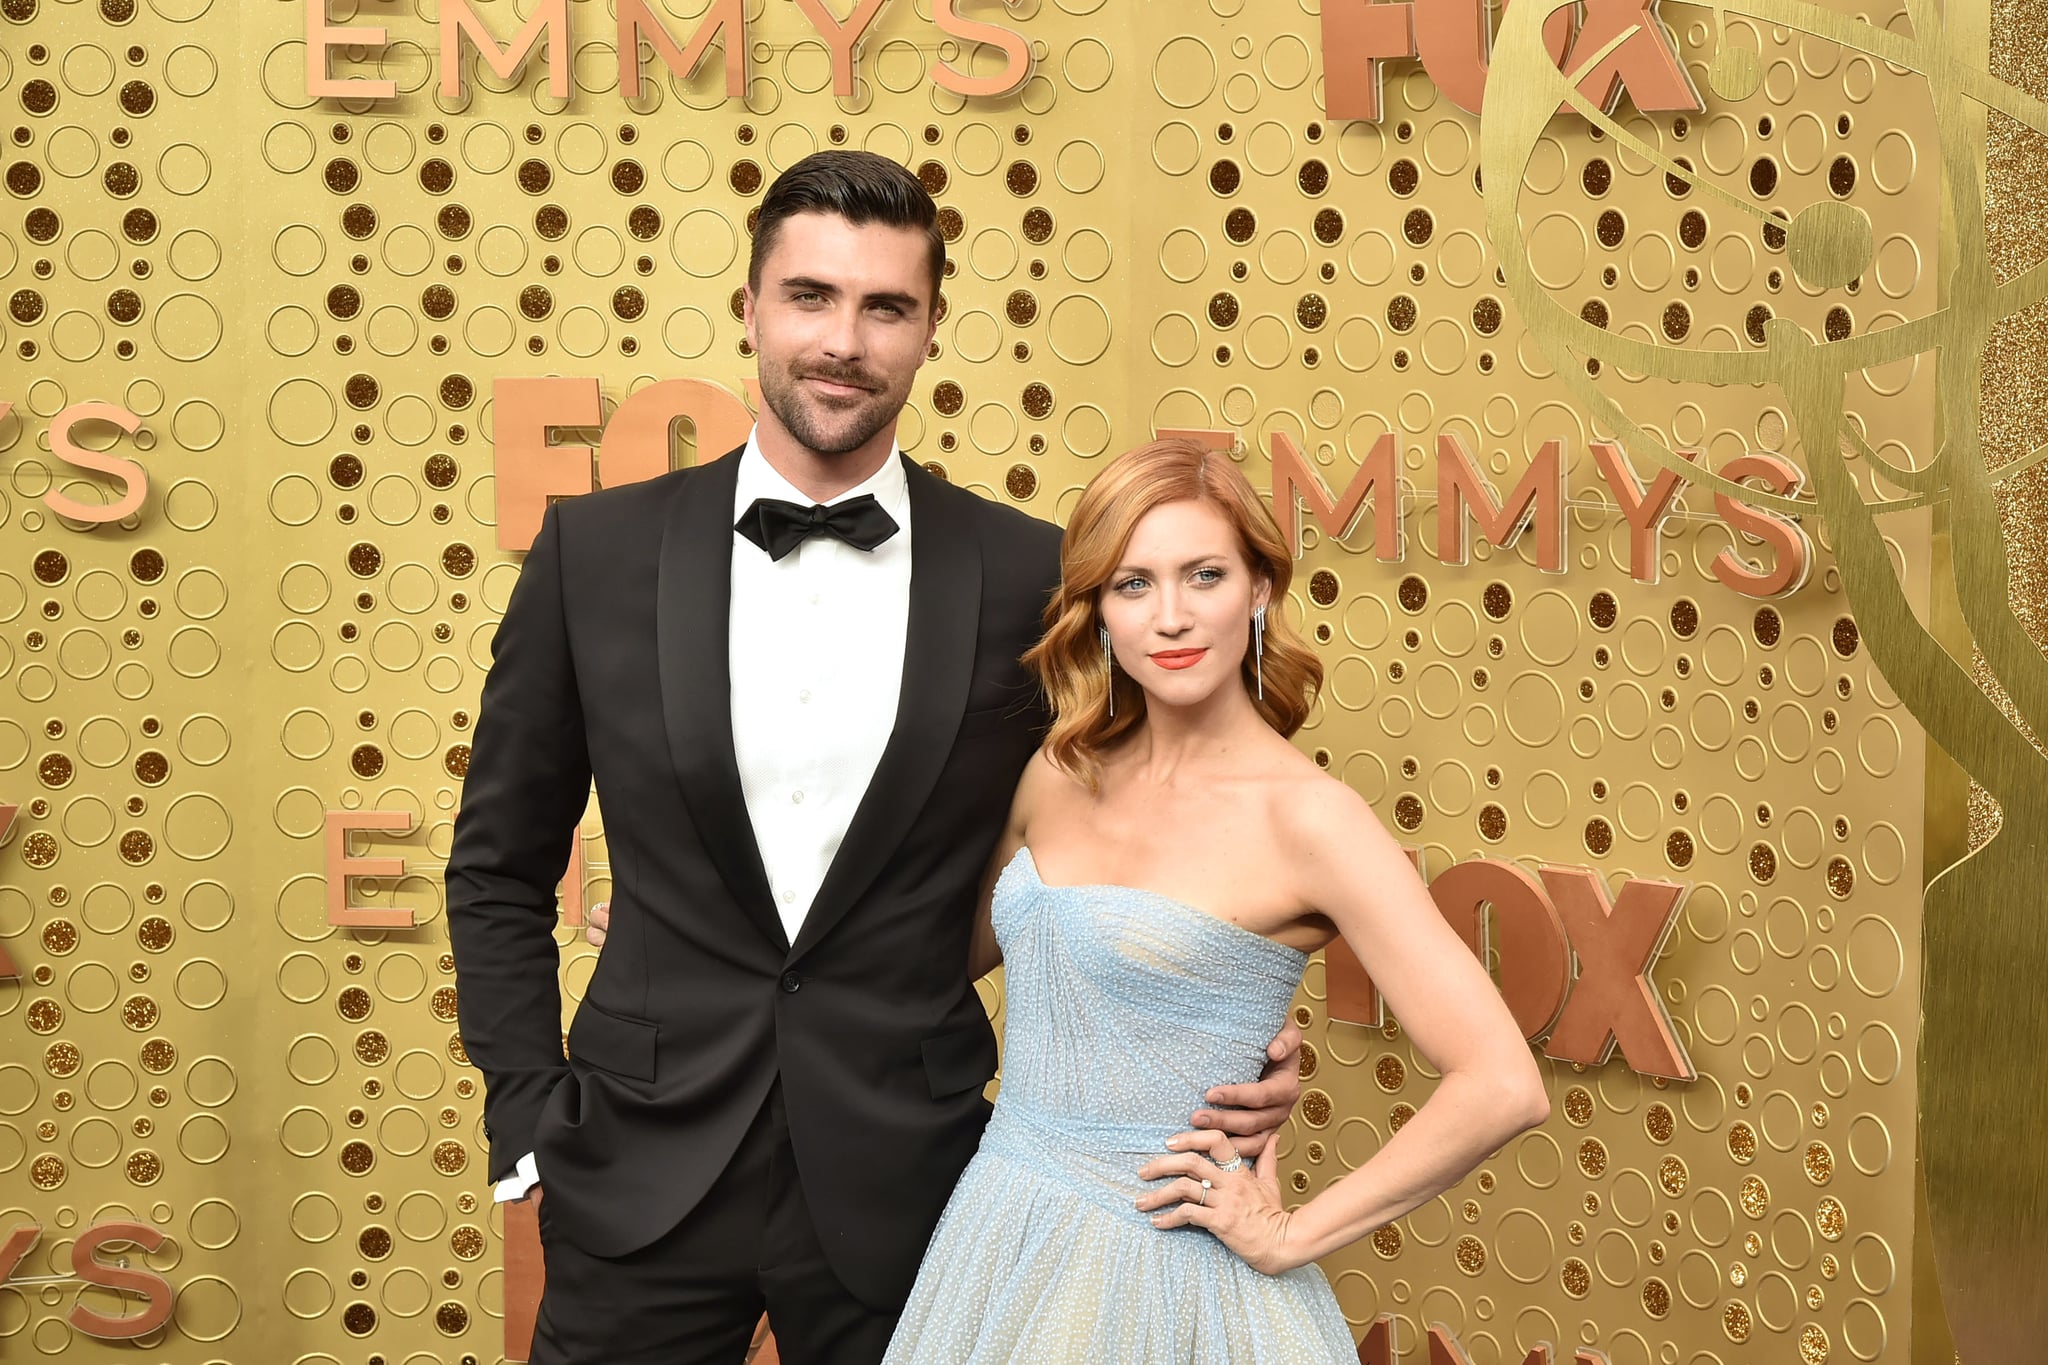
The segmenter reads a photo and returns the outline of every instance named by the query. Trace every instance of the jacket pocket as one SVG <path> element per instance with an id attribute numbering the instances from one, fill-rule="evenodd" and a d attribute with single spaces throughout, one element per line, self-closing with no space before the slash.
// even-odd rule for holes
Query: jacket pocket
<path id="1" fill-rule="evenodd" d="M 998 1057 L 994 1036 L 986 1021 L 977 1021 L 972 1024 L 926 1040 L 922 1044 L 922 1054 L 931 1096 L 935 1100 L 980 1088 L 995 1074 Z"/>
<path id="2" fill-rule="evenodd" d="M 568 1050 L 572 1059 L 609 1072 L 650 1083 L 655 1080 L 659 1027 L 656 1023 L 606 1011 L 587 998 L 580 1004 L 569 1029 Z"/>

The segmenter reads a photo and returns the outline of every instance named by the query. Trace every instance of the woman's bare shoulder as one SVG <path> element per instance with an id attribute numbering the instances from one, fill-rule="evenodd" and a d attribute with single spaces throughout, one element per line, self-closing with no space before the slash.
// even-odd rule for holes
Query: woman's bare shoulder
<path id="1" fill-rule="evenodd" d="M 1386 832 L 1376 813 L 1356 790 L 1289 744 L 1295 760 L 1277 768 L 1268 807 L 1276 841 L 1289 855 L 1342 850 Z"/>
<path id="2" fill-rule="evenodd" d="M 1013 800 L 1012 821 L 1020 827 L 1035 815 L 1058 809 L 1073 801 L 1088 799 L 1086 787 L 1053 760 L 1047 748 L 1042 746 L 1029 760 L 1021 777 Z"/>

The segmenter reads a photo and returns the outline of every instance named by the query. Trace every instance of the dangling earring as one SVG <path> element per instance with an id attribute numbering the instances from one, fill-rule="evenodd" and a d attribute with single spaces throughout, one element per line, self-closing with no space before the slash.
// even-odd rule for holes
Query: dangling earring
<path id="1" fill-rule="evenodd" d="M 1102 647 L 1107 680 L 1109 715 L 1112 719 L 1115 715 L 1114 678 L 1115 666 L 1114 655 L 1109 632 L 1106 627 L 1099 627 L 1098 632 Z"/>
<path id="2" fill-rule="evenodd" d="M 1252 617 L 1252 641 L 1255 660 L 1255 680 L 1258 699 L 1263 700 L 1263 640 L 1265 631 L 1266 607 L 1262 605 L 1254 610 Z"/>

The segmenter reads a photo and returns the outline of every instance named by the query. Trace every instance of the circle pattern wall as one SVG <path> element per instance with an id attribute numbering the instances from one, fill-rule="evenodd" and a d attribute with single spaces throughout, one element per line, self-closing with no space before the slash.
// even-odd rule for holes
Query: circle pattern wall
<path id="1" fill-rule="evenodd" d="M 23 807 L 0 853 L 0 939 L 23 975 L 0 985 L 0 1214 L 46 1227 L 22 1274 L 57 1279 L 0 1290 L 0 1348 L 29 1359 L 91 1349 L 65 1321 L 73 1301 L 124 1311 L 68 1277 L 71 1239 L 93 1220 L 131 1216 L 168 1234 L 146 1261 L 178 1288 L 174 1319 L 140 1344 L 171 1361 L 490 1362 L 502 1355 L 502 1224 L 484 1181 L 480 1080 L 461 1047 L 440 890 L 482 677 L 519 558 L 495 549 L 492 381 L 510 375 L 597 376 L 606 412 L 647 382 L 683 375 L 740 387 L 752 373 L 737 312 L 751 213 L 774 174 L 818 147 L 867 147 L 910 166 L 938 200 L 950 251 L 940 332 L 900 428 L 904 449 L 949 479 L 1057 521 L 1106 457 L 1166 427 L 1235 433 L 1262 488 L 1278 432 L 1339 492 L 1382 434 L 1394 433 L 1412 526 L 1404 563 L 1381 563 L 1365 527 L 1341 545 L 1311 526 L 1288 609 L 1324 655 L 1329 686 L 1301 742 L 1437 869 L 1482 855 L 1692 883 L 1655 978 L 1701 1079 L 1666 1085 L 1627 1068 L 1545 1063 L 1556 1114 L 1452 1191 L 1326 1263 L 1353 1325 L 1392 1313 L 1405 1350 L 1430 1321 L 1452 1327 L 1476 1365 L 1519 1362 L 1538 1340 L 1603 1349 L 1617 1365 L 1877 1359 L 1909 1340 L 1922 739 L 1867 658 L 1824 552 L 1799 593 L 1762 604 L 1713 580 L 1715 555 L 1765 556 L 1695 490 L 1662 529 L 1657 585 L 1630 580 L 1628 530 L 1588 451 L 1598 438 L 1519 321 L 1484 236 L 1477 127 L 1413 61 L 1388 64 L 1383 123 L 1326 120 L 1320 20 L 1312 7 L 1020 0 L 988 16 L 1030 40 L 1034 70 L 1014 95 L 966 100 L 932 83 L 934 66 L 975 67 L 920 2 L 890 8 L 865 43 L 854 95 L 833 97 L 829 54 L 793 9 L 751 1 L 747 94 L 727 100 L 719 62 L 621 94 L 609 7 L 573 4 L 573 96 L 550 96 L 543 58 L 503 81 L 467 53 L 463 96 L 439 95 L 433 6 L 376 6 L 389 46 L 336 54 L 336 72 L 395 80 L 394 101 L 309 98 L 302 9 L 189 0 L 0 2 L 1 339 L 0 630 L 0 799 Z M 1572 118 L 1540 143 L 1523 207 L 1544 286 L 1600 326 L 1672 347 L 1742 350 L 1780 315 L 1824 336 L 1887 327 L 1932 305 L 1931 120 L 1909 77 L 1811 38 L 1735 24 L 1762 73 L 1756 93 L 1686 116 L 1623 116 L 1636 137 L 1765 208 L 1847 199 L 1879 224 L 1872 274 L 1828 294 L 1801 286 L 1769 235 Z M 1318 962 L 1300 996 L 1306 1097 L 1283 1147 L 1282 1185 L 1303 1198 L 1365 1161 L 1431 1093 L 1432 1071 L 1400 1033 L 1330 1020 Z M 1570 464 L 1567 573 L 1479 542 L 1468 566 L 1442 563 L 1431 512 L 1439 434 L 1457 435 L 1503 488 L 1554 438 Z M 1708 464 L 1787 448 L 1786 417 L 1749 389 L 1676 388 L 1607 374 L 1637 418 Z M 359 846 L 407 860 L 404 876 L 355 880 L 351 903 L 412 909 L 414 930 L 340 930 L 327 922 L 328 811 L 404 811 L 413 831 Z M 45 493 L 109 503 L 120 489 L 54 454 L 51 419 L 96 398 L 140 416 L 134 436 L 77 434 L 148 471 L 142 510 L 97 528 L 56 515 Z M 1897 454 L 1931 431 L 1932 389 L 1911 365 L 1870 374 L 1851 402 L 1873 444 Z M 1705 93 L 1710 35 L 1692 7 L 1669 7 L 1681 53 Z M 608 894 L 602 813 L 584 820 L 585 900 Z M 565 1026 L 595 959 L 562 927 Z M 1894 549 L 1924 596 L 1930 549 L 1924 523 Z M 686 37 L 705 6 L 677 0 L 661 17 Z M 501 36 L 526 8 L 477 6 Z"/>

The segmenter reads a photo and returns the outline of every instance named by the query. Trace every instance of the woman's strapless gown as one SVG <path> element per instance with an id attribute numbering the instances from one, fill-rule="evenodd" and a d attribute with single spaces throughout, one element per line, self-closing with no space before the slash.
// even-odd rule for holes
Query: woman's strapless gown
<path id="1" fill-rule="evenodd" d="M 1135 1172 L 1187 1125 L 1211 1085 L 1257 1080 L 1297 988 L 1306 958 L 1290 948 L 1162 895 L 1118 886 L 1045 886 L 1027 849 L 1020 849 L 995 885 L 992 919 L 1005 960 L 1006 1044 L 1001 1093 L 977 1154 L 964 1172 L 934 1233 L 884 1365 L 1020 1362 L 1132 1365 L 1354 1365 L 1354 1343 L 1327 1280 L 1314 1264 L 1271 1277 L 1252 1269 L 1202 1228 L 1156 1229 L 1133 1202 L 1148 1186 Z"/>

